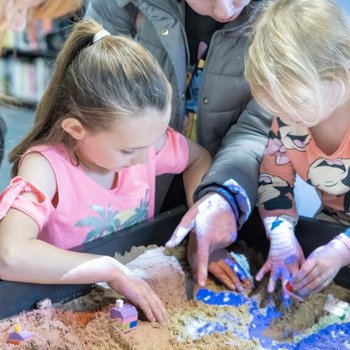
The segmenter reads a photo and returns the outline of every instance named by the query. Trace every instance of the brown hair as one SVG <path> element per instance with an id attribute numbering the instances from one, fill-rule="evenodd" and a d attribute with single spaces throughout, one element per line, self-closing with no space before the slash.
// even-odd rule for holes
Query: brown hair
<path id="1" fill-rule="evenodd" d="M 89 132 L 96 132 L 109 129 L 112 122 L 119 118 L 139 117 L 147 108 L 165 111 L 171 100 L 171 88 L 161 68 L 151 54 L 139 44 L 130 38 L 119 36 L 107 36 L 93 44 L 93 37 L 104 28 L 92 20 L 85 20 L 76 24 L 68 38 L 57 60 L 52 80 L 38 106 L 36 113 L 36 121 L 31 131 L 25 138 L 10 154 L 9 159 L 14 163 L 13 174 L 17 172 L 18 163 L 23 155 L 30 147 L 40 144 L 53 145 L 62 144 L 72 153 L 77 142 L 61 128 L 61 122 L 68 117 L 75 117 Z"/>

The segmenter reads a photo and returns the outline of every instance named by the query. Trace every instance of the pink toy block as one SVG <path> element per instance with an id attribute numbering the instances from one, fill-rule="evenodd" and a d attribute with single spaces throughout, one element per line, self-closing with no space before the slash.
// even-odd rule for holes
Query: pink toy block
<path id="1" fill-rule="evenodd" d="M 124 304 L 123 300 L 119 299 L 116 302 L 116 306 L 111 309 L 110 311 L 110 315 L 112 319 L 116 320 L 120 324 L 121 328 L 124 332 L 127 332 L 136 328 L 137 324 L 138 317 L 138 313 L 136 309 L 133 305 L 129 304 Z"/>

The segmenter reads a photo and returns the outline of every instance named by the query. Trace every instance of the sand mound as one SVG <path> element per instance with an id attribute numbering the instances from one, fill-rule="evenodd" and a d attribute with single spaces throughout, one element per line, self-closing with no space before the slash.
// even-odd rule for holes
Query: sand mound
<path id="1" fill-rule="evenodd" d="M 224 291 L 211 280 L 211 289 L 198 291 L 198 301 L 192 300 L 193 284 L 189 276 L 189 269 L 186 263 L 184 246 L 172 251 L 159 247 L 143 248 L 134 249 L 124 257 L 116 257 L 130 268 L 141 272 L 144 278 L 158 294 L 168 309 L 170 321 L 168 327 L 161 327 L 157 324 L 145 321 L 141 314 L 137 328 L 129 333 L 124 334 L 109 316 L 109 311 L 119 296 L 111 290 L 97 286 L 87 295 L 61 305 L 44 304 L 40 309 L 24 313 L 0 322 L 0 349 L 75 350 L 120 350 L 133 350 L 204 349 L 212 350 L 223 349 L 243 349 L 247 350 L 270 349 L 276 350 L 305 349 L 331 349 L 344 350 L 350 348 L 350 323 L 346 323 L 322 310 L 329 292 L 339 299 L 350 302 L 350 291 L 332 284 L 324 291 L 302 303 L 294 301 L 289 309 L 282 311 L 278 294 L 273 299 L 266 294 L 264 282 L 251 293 L 240 294 Z M 15 323 L 32 333 L 32 338 L 17 345 L 6 344 L 8 334 L 14 330 Z M 248 259 L 256 264 L 257 258 L 253 252 Z"/>

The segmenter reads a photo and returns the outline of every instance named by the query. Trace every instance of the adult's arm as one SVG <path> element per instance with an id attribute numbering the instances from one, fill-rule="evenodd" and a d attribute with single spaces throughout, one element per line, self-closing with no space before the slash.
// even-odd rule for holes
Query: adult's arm
<path id="1" fill-rule="evenodd" d="M 242 112 L 236 124 L 232 125 L 223 139 L 219 149 L 213 160 L 213 164 L 195 193 L 195 200 L 198 200 L 210 192 L 216 192 L 224 196 L 231 206 L 235 214 L 238 230 L 247 219 L 252 209 L 255 205 L 257 199 L 259 168 L 264 148 L 267 142 L 268 133 L 272 119 L 270 114 L 265 111 L 252 99 L 247 103 L 246 107 Z"/>
<path id="2" fill-rule="evenodd" d="M 175 247 L 192 230 L 196 231 L 197 243 L 196 249 L 190 249 L 188 253 L 192 269 L 200 286 L 205 286 L 209 257 L 215 250 L 226 247 L 236 239 L 238 227 L 242 225 L 250 214 L 251 208 L 255 203 L 257 196 L 259 168 L 260 160 L 267 140 L 267 136 L 270 124 L 270 116 L 259 107 L 254 101 L 250 101 L 242 114 L 238 123 L 230 128 L 223 140 L 221 147 L 214 160 L 214 164 L 204 178 L 203 182 L 195 194 L 195 203 L 185 215 L 167 243 L 167 247 Z"/>

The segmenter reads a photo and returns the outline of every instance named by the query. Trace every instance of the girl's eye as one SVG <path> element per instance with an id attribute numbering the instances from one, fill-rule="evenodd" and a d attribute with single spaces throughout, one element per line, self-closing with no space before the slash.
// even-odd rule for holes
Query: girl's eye
<path id="1" fill-rule="evenodd" d="M 122 153 L 126 155 L 131 155 L 135 153 L 135 151 L 133 150 L 122 150 Z"/>

